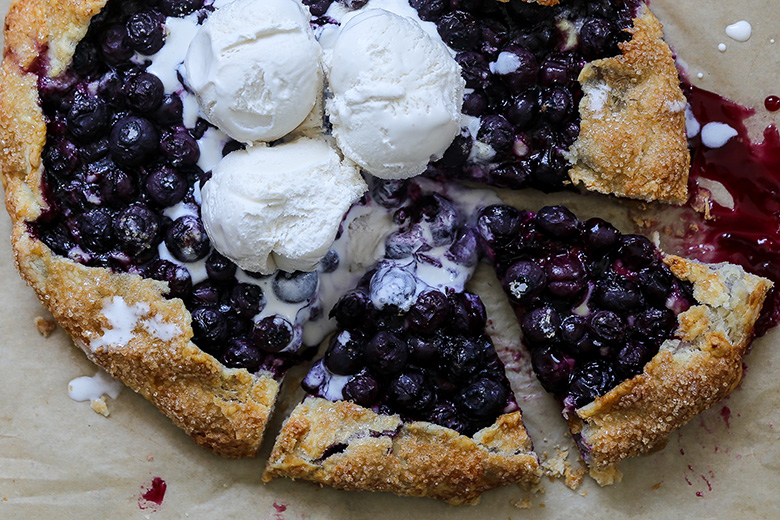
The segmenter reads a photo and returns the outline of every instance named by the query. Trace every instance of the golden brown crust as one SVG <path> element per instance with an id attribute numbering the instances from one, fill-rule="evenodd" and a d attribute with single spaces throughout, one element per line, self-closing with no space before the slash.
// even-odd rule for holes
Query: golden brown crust
<path id="1" fill-rule="evenodd" d="M 579 137 L 570 150 L 570 161 L 574 163 L 569 176 L 574 183 L 581 183 L 589 190 L 648 201 L 656 200 L 677 204 L 687 202 L 687 182 L 691 157 L 687 145 L 684 111 L 686 100 L 681 90 L 678 74 L 670 48 L 662 39 L 662 26 L 647 7 L 634 20 L 631 40 L 620 45 L 622 54 L 616 57 L 598 60 L 585 65 L 578 78 L 585 94 L 580 103 L 581 126 Z"/>
<path id="2" fill-rule="evenodd" d="M 46 50 L 47 74 L 56 75 L 67 66 L 76 44 L 85 34 L 90 19 L 106 2 L 83 0 L 51 1 L 20 0 L 12 5 L 7 18 L 5 36 L 6 48 L 0 87 L 0 144 L 2 148 L 2 179 L 6 194 L 6 205 L 13 222 L 12 241 L 17 265 L 24 279 L 33 287 L 42 303 L 92 360 L 156 405 L 199 444 L 227 457 L 243 457 L 256 455 L 279 385 L 270 375 L 252 376 L 245 370 L 229 370 L 191 343 L 190 315 L 181 300 L 163 298 L 168 285 L 128 274 L 116 274 L 104 269 L 87 267 L 55 255 L 30 233 L 27 222 L 35 220 L 46 207 L 41 190 L 42 169 L 41 156 L 46 137 L 46 127 L 38 98 L 36 68 L 42 52 Z M 117 346 L 99 346 L 99 338 L 112 328 L 104 312 L 116 296 L 129 307 L 143 301 L 146 309 L 131 325 L 129 341 Z"/>
<path id="3" fill-rule="evenodd" d="M 426 422 L 403 423 L 398 416 L 381 415 L 348 401 L 332 402 L 319 398 L 308 398 L 294 409 L 278 437 L 263 477 L 266 482 L 281 476 L 304 479 L 345 490 L 387 491 L 402 495 L 431 497 L 456 505 L 477 503 L 481 493 L 489 489 L 515 482 L 534 484 L 539 481 L 541 473 L 519 411 L 500 416 L 494 425 L 482 430 L 470 438 L 449 429 Z M 335 446 L 342 448 L 331 454 Z"/>
<path id="4" fill-rule="evenodd" d="M 662 447 L 667 435 L 719 401 L 734 389 L 742 378 L 742 361 L 753 333 L 753 326 L 761 310 L 764 299 L 772 284 L 766 279 L 746 273 L 742 268 L 729 264 L 706 265 L 670 255 L 663 258 L 675 276 L 693 284 L 694 296 L 699 303 L 678 316 L 678 329 L 674 338 L 665 342 L 656 356 L 646 365 L 642 374 L 622 383 L 603 396 L 576 411 L 577 417 L 568 417 L 572 432 L 581 434 L 583 454 L 591 468 L 604 469 L 623 459 Z"/>

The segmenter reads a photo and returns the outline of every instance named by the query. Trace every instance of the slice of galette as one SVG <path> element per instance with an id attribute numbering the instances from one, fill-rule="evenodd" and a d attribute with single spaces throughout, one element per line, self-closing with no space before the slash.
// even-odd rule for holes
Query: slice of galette
<path id="1" fill-rule="evenodd" d="M 591 469 L 603 470 L 626 458 L 664 446 L 668 434 L 730 393 L 742 378 L 742 362 L 753 336 L 753 327 L 772 282 L 730 264 L 707 265 L 663 253 L 644 236 L 620 233 L 615 227 L 597 217 L 583 222 L 563 206 L 547 206 L 535 214 L 499 204 L 481 210 L 477 226 L 498 277 L 521 325 L 523 342 L 531 354 L 532 366 L 543 387 L 557 397 L 584 459 Z"/>
<path id="2" fill-rule="evenodd" d="M 443 158 L 430 166 L 427 174 L 474 181 L 507 188 L 533 187 L 547 192 L 560 190 L 573 183 L 594 191 L 643 200 L 683 204 L 687 199 L 687 183 L 690 161 L 685 130 L 684 108 L 686 104 L 671 50 L 662 38 L 662 27 L 645 3 L 638 0 L 537 2 L 460 2 L 444 3 L 413 0 L 421 19 L 435 23 L 441 37 L 454 50 L 467 86 L 463 107 L 463 129 Z"/>
<path id="3" fill-rule="evenodd" d="M 453 504 L 476 503 L 484 490 L 514 482 L 533 484 L 540 478 L 539 466 L 503 366 L 485 330 L 486 314 L 480 298 L 462 288 L 477 261 L 477 242 L 473 231 L 463 225 L 465 218 L 447 198 L 437 194 L 414 194 L 394 213 L 399 229 L 386 237 L 384 258 L 335 304 L 331 313 L 338 326 L 323 357 L 315 363 L 301 384 L 308 396 L 295 408 L 278 436 L 263 479 L 267 481 L 280 476 L 304 479 L 346 490 L 387 491 L 404 495 L 433 497 Z"/>

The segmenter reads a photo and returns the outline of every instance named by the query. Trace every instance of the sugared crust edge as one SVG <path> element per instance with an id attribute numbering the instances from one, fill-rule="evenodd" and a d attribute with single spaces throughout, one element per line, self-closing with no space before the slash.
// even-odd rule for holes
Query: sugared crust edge
<path id="1" fill-rule="evenodd" d="M 569 151 L 569 159 L 574 164 L 568 175 L 575 184 L 580 183 L 588 190 L 647 201 L 659 201 L 681 205 L 687 201 L 687 184 L 690 165 L 690 155 L 687 144 L 684 109 L 686 104 L 671 50 L 663 39 L 662 26 L 647 7 L 643 6 L 631 29 L 632 39 L 620 45 L 621 55 L 588 63 L 582 70 L 578 79 L 585 94 L 580 103 L 581 126 L 579 137 Z"/>
<path id="2" fill-rule="evenodd" d="M 368 409 L 347 401 L 332 402 L 319 398 L 309 397 L 297 406 L 285 423 L 276 441 L 263 478 L 267 482 L 278 476 L 307 480 L 345 490 L 384 491 L 403 495 L 436 498 L 454 505 L 476 504 L 482 492 L 492 488 L 512 483 L 535 484 L 540 480 L 541 473 L 519 411 L 500 416 L 495 424 L 478 432 L 471 439 L 452 430 L 426 422 L 403 423 L 398 416 L 379 415 Z M 336 445 L 343 445 L 344 449 L 328 456 L 326 451 Z"/>
<path id="3" fill-rule="evenodd" d="M 675 276 L 693 284 L 694 296 L 699 303 L 678 316 L 678 328 L 674 339 L 665 341 L 660 351 L 645 367 L 643 373 L 619 385 L 603 396 L 576 411 L 577 416 L 568 418 L 573 433 L 581 435 L 584 458 L 592 469 L 608 468 L 623 459 L 662 447 L 668 434 L 725 397 L 738 385 L 742 376 L 742 362 L 753 334 L 753 327 L 772 283 L 766 279 L 746 273 L 742 268 L 731 264 L 704 264 L 669 255 L 663 258 Z"/>
<path id="4" fill-rule="evenodd" d="M 12 243 L 17 266 L 22 276 L 33 288 L 41 301 L 89 358 L 125 384 L 151 401 L 199 444 L 225 457 L 248 457 L 256 454 L 279 387 L 270 375 L 251 376 L 246 370 L 229 370 L 191 343 L 190 315 L 181 300 L 163 298 L 168 284 L 144 279 L 136 275 L 112 273 L 105 269 L 87 267 L 55 255 L 29 231 L 27 222 L 35 220 L 46 207 L 41 190 L 42 167 L 41 156 L 46 137 L 46 127 L 38 97 L 36 68 L 45 65 L 48 74 L 55 75 L 66 67 L 77 43 L 85 33 L 90 19 L 106 1 L 65 1 L 19 0 L 12 5 L 6 19 L 5 52 L 0 79 L 0 145 L 2 149 L 2 180 L 6 195 L 6 206 L 13 222 Z M 93 352 L 90 343 L 111 328 L 103 312 L 104 306 L 115 297 L 121 297 L 128 306 L 143 301 L 149 306 L 149 313 L 136 323 L 131 340 L 122 347 L 102 347 Z M 161 340 L 158 334 L 141 326 L 144 318 L 178 326 L 180 333 L 170 340 Z"/>

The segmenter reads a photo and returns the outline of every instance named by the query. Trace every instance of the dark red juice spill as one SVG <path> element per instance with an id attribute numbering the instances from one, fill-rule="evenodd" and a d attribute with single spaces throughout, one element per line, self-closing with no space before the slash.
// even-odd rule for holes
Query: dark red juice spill
<path id="1" fill-rule="evenodd" d="M 707 203 L 711 219 L 697 218 L 696 226 L 687 229 L 683 237 L 673 245 L 681 255 L 708 262 L 730 262 L 740 265 L 750 272 L 770 279 L 778 286 L 780 282 L 780 135 L 775 125 L 764 129 L 764 141 L 758 144 L 751 142 L 744 122 L 755 112 L 717 95 L 690 85 L 683 86 L 694 115 L 702 128 L 709 122 L 726 123 L 737 131 L 737 135 L 720 148 L 711 149 L 702 144 L 700 134 L 689 140 L 692 147 L 692 166 L 689 182 L 690 206 L 702 193 L 698 183 L 701 178 L 720 182 L 734 198 L 734 209 L 725 207 L 711 201 Z M 780 321 L 780 292 L 773 288 L 768 297 L 755 329 L 759 337 Z"/>
<path id="2" fill-rule="evenodd" d="M 164 497 L 167 487 L 167 485 L 165 481 L 159 477 L 154 477 L 151 486 L 146 492 L 142 494 L 142 498 L 147 501 L 159 505 L 163 502 Z"/>

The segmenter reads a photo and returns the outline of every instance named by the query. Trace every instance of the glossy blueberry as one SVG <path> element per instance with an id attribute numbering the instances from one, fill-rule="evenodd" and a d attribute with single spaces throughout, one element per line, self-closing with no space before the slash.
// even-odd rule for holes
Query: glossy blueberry
<path id="1" fill-rule="evenodd" d="M 159 135 L 153 124 L 146 119 L 134 116 L 126 116 L 117 121 L 113 126 L 109 138 L 109 147 L 112 158 L 119 166 L 130 165 L 137 165 L 146 159 L 158 148 L 159 140 Z"/>
<path id="2" fill-rule="evenodd" d="M 245 318 L 251 318 L 258 314 L 265 306 L 265 301 L 262 289 L 257 285 L 246 283 L 238 283 L 231 289 L 229 299 L 231 307 L 236 314 Z"/>
<path id="3" fill-rule="evenodd" d="M 451 317 L 450 328 L 463 334 L 478 335 L 483 332 L 487 321 L 486 310 L 479 296 L 473 293 L 465 292 L 460 293 L 453 293 L 448 296 L 450 307 Z"/>
<path id="4" fill-rule="evenodd" d="M 507 391 L 502 385 L 495 381 L 483 378 L 469 385 L 462 391 L 456 404 L 461 412 L 468 417 L 478 420 L 496 417 L 502 410 L 507 402 Z"/>
<path id="5" fill-rule="evenodd" d="M 326 13 L 328 9 L 334 0 L 303 0 L 303 4 L 309 7 L 310 12 L 313 16 L 317 17 L 322 16 Z"/>
<path id="6" fill-rule="evenodd" d="M 408 313 L 407 318 L 410 330 L 423 334 L 431 334 L 444 325 L 446 321 L 450 318 L 450 306 L 447 296 L 441 292 L 436 290 L 431 290 L 420 294 Z"/>
<path id="7" fill-rule="evenodd" d="M 90 140 L 96 137 L 106 129 L 109 119 L 109 111 L 105 103 L 96 97 L 85 95 L 77 95 L 72 104 L 67 116 L 68 130 L 78 139 L 82 141 Z"/>
<path id="8" fill-rule="evenodd" d="M 514 143 L 515 138 L 514 129 L 507 119 L 500 115 L 489 115 L 482 118 L 481 125 L 477 135 L 478 140 L 491 146 L 498 153 L 509 151 Z"/>
<path id="9" fill-rule="evenodd" d="M 227 328 L 224 315 L 218 309 L 203 307 L 195 309 L 192 313 L 193 342 L 202 347 L 219 346 L 227 337 Z"/>
<path id="10" fill-rule="evenodd" d="M 354 374 L 363 366 L 363 348 L 365 344 L 365 339 L 362 333 L 358 331 L 342 330 L 332 336 L 328 348 L 324 357 L 324 364 L 333 373 L 339 375 L 347 375 Z"/>
<path id="11" fill-rule="evenodd" d="M 583 240 L 586 248 L 589 253 L 602 253 L 610 249 L 617 244 L 622 234 L 611 224 L 599 218 L 591 218 L 584 223 Z"/>
<path id="12" fill-rule="evenodd" d="M 128 79 L 123 88 L 124 95 L 128 106 L 141 114 L 145 115 L 154 111 L 161 105 L 165 93 L 162 81 L 156 75 L 149 73 L 143 72 L 132 76 Z"/>
<path id="13" fill-rule="evenodd" d="M 114 238 L 113 227 L 113 218 L 111 214 L 108 210 L 101 208 L 96 208 L 83 213 L 78 219 L 77 223 L 78 235 L 80 238 L 81 245 L 95 252 L 100 253 L 108 251 L 112 246 Z"/>
<path id="14" fill-rule="evenodd" d="M 534 371 L 543 387 L 548 391 L 553 393 L 557 393 L 565 389 L 575 365 L 575 359 L 561 352 L 553 346 L 545 346 L 532 350 L 531 355 L 532 364 Z"/>
<path id="15" fill-rule="evenodd" d="M 400 372 L 406 364 L 408 357 L 408 347 L 405 341 L 389 331 L 378 331 L 367 343 L 364 351 L 366 363 L 371 370 L 378 375 L 385 376 L 391 376 Z"/>
<path id="16" fill-rule="evenodd" d="M 191 305 L 195 307 L 213 307 L 219 305 L 221 298 L 219 287 L 210 281 L 206 280 L 195 285 L 192 290 Z"/>
<path id="17" fill-rule="evenodd" d="M 546 286 L 547 278 L 545 271 L 539 264 L 531 260 L 520 260 L 509 267 L 501 280 L 502 285 L 505 291 L 511 300 L 521 305 L 526 305 L 532 302 L 539 296 Z"/>
<path id="18" fill-rule="evenodd" d="M 188 131 L 184 130 L 174 132 L 165 136 L 160 143 L 160 148 L 164 156 L 171 165 L 175 167 L 186 167 L 196 165 L 200 157 L 200 149 L 196 140 L 192 137 Z"/>
<path id="19" fill-rule="evenodd" d="M 74 143 L 64 138 L 59 140 L 51 140 L 47 144 L 43 156 L 43 161 L 47 171 L 58 178 L 64 178 L 70 175 L 78 164 L 79 160 L 78 149 Z"/>
<path id="20" fill-rule="evenodd" d="M 603 395 L 616 385 L 616 378 L 614 369 L 609 363 L 602 361 L 593 361 L 575 369 L 571 375 L 569 386 L 569 394 L 572 397 L 576 407 L 581 407 L 591 402 L 596 398 Z"/>
<path id="21" fill-rule="evenodd" d="M 126 23 L 126 29 L 130 43 L 134 50 L 146 55 L 152 55 L 159 51 L 163 46 L 165 42 L 165 31 L 164 18 L 159 12 L 152 10 L 142 10 L 131 15 Z"/>
<path id="22" fill-rule="evenodd" d="M 437 26 L 439 34 L 447 45 L 456 50 L 467 50 L 473 48 L 477 43 L 480 35 L 477 22 L 471 15 L 462 11 L 453 11 L 445 14 L 438 19 Z"/>
<path id="23" fill-rule="evenodd" d="M 160 8 L 165 15 L 173 17 L 183 17 L 199 9 L 203 6 L 203 0 L 160 0 Z"/>
<path id="24" fill-rule="evenodd" d="M 259 349 L 253 345 L 250 339 L 242 337 L 232 338 L 227 342 L 227 346 L 221 357 L 222 364 L 230 368 L 245 368 L 250 369 L 258 367 L 261 363 L 263 359 L 263 355 Z"/>
<path id="25" fill-rule="evenodd" d="M 627 279 L 613 277 L 609 277 L 598 281 L 594 293 L 594 300 L 605 309 L 617 312 L 625 312 L 644 306 L 644 298 L 637 284 Z"/>
<path id="26" fill-rule="evenodd" d="M 512 46 L 500 52 L 495 70 L 509 90 L 514 93 L 520 93 L 535 83 L 539 72 L 539 65 L 533 53 L 522 47 L 516 46 Z M 506 63 L 506 70 L 502 70 L 500 66 L 502 63 Z"/>
<path id="27" fill-rule="evenodd" d="M 617 54 L 618 49 L 613 38 L 615 28 L 611 22 L 602 18 L 591 18 L 584 23 L 580 31 L 579 38 L 580 51 L 586 60 L 591 61 L 595 59 Z"/>
<path id="28" fill-rule="evenodd" d="M 631 377 L 642 372 L 644 366 L 650 358 L 652 354 L 648 346 L 638 341 L 632 340 L 622 347 L 615 356 L 615 367 L 618 373 L 624 378 Z"/>
<path id="29" fill-rule="evenodd" d="M 277 298 L 286 303 L 299 303 L 310 300 L 315 296 L 318 285 L 318 275 L 316 271 L 310 272 L 296 271 L 292 273 L 288 273 L 280 270 L 275 273 L 272 283 L 272 289 Z"/>
<path id="30" fill-rule="evenodd" d="M 506 112 L 506 118 L 518 129 L 522 130 L 529 126 L 536 116 L 539 110 L 538 97 L 536 93 L 531 89 L 513 97 Z"/>
<path id="31" fill-rule="evenodd" d="M 600 310 L 593 313 L 590 317 L 588 323 L 589 330 L 599 339 L 608 344 L 614 345 L 623 342 L 626 335 L 626 323 L 619 315 L 614 312 L 605 310 Z"/>
<path id="32" fill-rule="evenodd" d="M 520 211 L 510 206 L 504 205 L 492 205 L 480 210 L 477 223 L 477 229 L 479 233 L 484 239 L 490 243 L 501 243 L 514 238 L 519 233 L 523 220 L 523 216 Z"/>
<path id="33" fill-rule="evenodd" d="M 344 399 L 352 401 L 359 405 L 368 407 L 373 405 L 376 401 L 379 391 L 379 384 L 374 378 L 367 374 L 362 374 L 351 378 L 344 386 L 343 391 L 343 395 Z"/>
<path id="34" fill-rule="evenodd" d="M 355 289 L 343 295 L 330 312 L 329 316 L 335 319 L 339 327 L 346 328 L 362 329 L 371 319 L 373 308 L 369 295 L 364 291 L 359 289 Z"/>
<path id="35" fill-rule="evenodd" d="M 98 81 L 97 90 L 98 96 L 109 105 L 115 108 L 124 108 L 124 99 L 123 89 L 124 81 L 115 70 L 111 69 L 101 76 Z"/>
<path id="36" fill-rule="evenodd" d="M 111 65 L 118 65 L 128 60 L 133 56 L 134 52 L 129 38 L 125 26 L 117 24 L 108 27 L 103 33 L 100 40 L 101 48 L 104 59 Z"/>
<path id="37" fill-rule="evenodd" d="M 479 260 L 480 250 L 479 240 L 475 231 L 469 227 L 463 227 L 460 231 L 457 237 L 453 242 L 445 254 L 448 259 L 460 265 L 467 267 L 472 267 L 476 265 Z"/>
<path id="38" fill-rule="evenodd" d="M 657 250 L 652 242 L 644 236 L 638 235 L 623 235 L 620 240 L 618 251 L 618 256 L 628 268 L 637 269 L 648 266 L 657 258 Z"/>
<path id="39" fill-rule="evenodd" d="M 430 383 L 420 371 L 405 371 L 392 380 L 388 386 L 388 395 L 394 404 L 403 410 L 417 414 L 421 414 L 433 407 L 436 397 Z"/>
<path id="40" fill-rule="evenodd" d="M 340 261 L 338 253 L 334 250 L 330 249 L 326 254 L 321 260 L 319 265 L 319 269 L 324 273 L 331 273 L 335 271 L 339 266 Z"/>
<path id="41" fill-rule="evenodd" d="M 465 114 L 477 117 L 483 116 L 488 108 L 488 100 L 485 94 L 479 91 L 473 91 L 465 93 L 463 99 L 462 112 Z"/>
<path id="42" fill-rule="evenodd" d="M 637 315 L 634 327 L 638 335 L 645 338 L 659 343 L 670 337 L 676 328 L 677 322 L 675 315 L 671 310 L 665 308 L 661 309 L 654 308 L 650 308 L 643 311 Z"/>
<path id="43" fill-rule="evenodd" d="M 560 318 L 558 313 L 551 305 L 543 305 L 526 312 L 521 321 L 521 327 L 525 339 L 536 345 L 543 345 L 556 341 L 558 337 L 560 322 Z"/>
<path id="44" fill-rule="evenodd" d="M 144 273 L 146 277 L 161 281 L 167 282 L 169 286 L 169 290 L 168 297 L 187 299 L 191 293 L 192 289 L 192 280 L 189 271 L 184 267 L 176 264 L 167 260 L 159 259 L 154 261 L 145 268 Z"/>
<path id="45" fill-rule="evenodd" d="M 178 94 L 173 93 L 171 94 L 165 94 L 156 110 L 151 114 L 151 118 L 160 125 L 165 126 L 174 126 L 182 124 L 183 104 Z"/>
<path id="46" fill-rule="evenodd" d="M 169 227 L 165 235 L 165 244 L 172 255 L 179 260 L 183 262 L 192 262 L 206 257 L 209 253 L 211 249 L 210 241 L 207 235 L 200 219 L 191 215 L 184 215 L 175 220 L 173 224 Z"/>
<path id="47" fill-rule="evenodd" d="M 453 140 L 453 141 L 440 160 L 436 164 L 446 168 L 462 166 L 468 158 L 471 152 L 473 145 L 473 140 L 469 135 L 458 134 Z"/>
<path id="48" fill-rule="evenodd" d="M 568 89 L 559 86 L 555 86 L 543 91 L 540 111 L 543 117 L 551 123 L 556 124 L 560 123 L 571 115 L 573 110 L 573 99 L 571 93 Z"/>
<path id="49" fill-rule="evenodd" d="M 145 185 L 147 193 L 153 201 L 163 207 L 173 206 L 184 198 L 189 188 L 186 176 L 173 168 L 166 166 L 160 166 L 151 172 L 147 178 Z"/>
<path id="50" fill-rule="evenodd" d="M 439 362 L 441 371 L 448 376 L 450 381 L 456 383 L 470 382 L 484 367 L 488 349 L 492 349 L 492 345 L 487 338 L 471 338 L 453 335 L 445 335 L 440 337 L 439 350 L 440 358 Z"/>
<path id="51" fill-rule="evenodd" d="M 437 338 L 423 337 L 411 335 L 407 339 L 407 343 L 409 350 L 409 362 L 421 366 L 427 365 L 435 361 L 438 355 Z"/>
<path id="52" fill-rule="evenodd" d="M 273 353 L 282 351 L 289 346 L 292 341 L 294 336 L 294 332 L 292 324 L 286 319 L 279 315 L 273 315 L 264 318 L 254 325 L 252 335 L 255 345 L 263 351 Z"/>
<path id="53" fill-rule="evenodd" d="M 551 237 L 561 239 L 570 239 L 578 236 L 580 232 L 580 224 L 578 219 L 573 213 L 563 206 L 545 206 L 539 210 L 536 216 L 535 223 L 539 230 Z"/>
<path id="54" fill-rule="evenodd" d="M 576 254 L 564 254 L 553 257 L 549 260 L 545 266 L 548 284 L 547 289 L 549 293 L 557 297 L 567 299 L 572 299 L 582 292 L 586 285 L 586 274 L 584 266 Z"/>
<path id="55" fill-rule="evenodd" d="M 98 71 L 99 61 L 99 56 L 98 51 L 93 42 L 86 39 L 80 41 L 75 50 L 71 66 L 72 70 L 77 74 L 85 77 L 93 75 Z"/>
<path id="56" fill-rule="evenodd" d="M 570 165 L 566 159 L 560 153 L 557 145 L 553 142 L 549 142 L 542 146 L 542 150 L 532 155 L 533 163 L 531 174 L 531 185 L 536 188 L 546 193 L 559 191 L 565 187 L 565 184 L 568 180 L 568 173 Z M 555 139 L 554 135 L 551 139 Z"/>
<path id="57" fill-rule="evenodd" d="M 158 242 L 160 235 L 160 220 L 157 214 L 144 205 L 134 204 L 121 210 L 114 219 L 113 228 L 114 233 L 118 240 L 121 247 L 132 254 L 136 254 L 155 246 Z"/>
<path id="58" fill-rule="evenodd" d="M 488 82 L 491 74 L 488 63 L 483 54 L 472 51 L 463 51 L 456 54 L 455 59 L 458 64 L 461 68 L 461 74 L 466 83 L 466 87 L 472 89 L 479 89 L 484 87 Z"/>
<path id="59" fill-rule="evenodd" d="M 205 263 L 206 272 L 210 280 L 211 280 L 217 283 L 224 283 L 233 280 L 237 268 L 235 264 L 222 255 L 218 251 L 213 250 L 207 259 Z"/>
<path id="60" fill-rule="evenodd" d="M 444 401 L 435 406 L 428 415 L 428 421 L 435 424 L 451 429 L 460 433 L 465 434 L 467 430 L 467 427 L 465 423 L 458 413 L 454 405 L 448 401 Z"/>
<path id="61" fill-rule="evenodd" d="M 89 142 L 83 143 L 79 151 L 79 155 L 84 163 L 88 163 L 95 162 L 104 158 L 109 155 L 109 147 L 108 138 L 105 136 L 98 136 L 97 138 Z"/>
<path id="62" fill-rule="evenodd" d="M 400 309 L 408 309 L 413 302 L 416 289 L 416 281 L 415 276 L 406 269 L 387 263 L 380 266 L 371 278 L 369 286 L 371 300 L 376 308 L 381 310 L 388 306 Z"/>
<path id="63" fill-rule="evenodd" d="M 637 282 L 640 286 L 643 293 L 650 301 L 657 305 L 664 305 L 673 288 L 675 278 L 665 264 L 657 264 L 640 270 L 637 276 Z"/>
<path id="64" fill-rule="evenodd" d="M 410 0 L 410 5 L 416 9 L 420 18 L 425 21 L 434 21 L 447 10 L 449 4 L 448 0 Z"/>
<path id="65" fill-rule="evenodd" d="M 549 86 L 555 84 L 560 84 L 565 85 L 574 79 L 574 68 L 569 57 L 563 54 L 554 53 L 547 56 L 540 66 L 539 80 L 542 85 Z"/>

